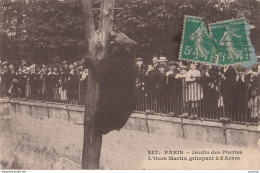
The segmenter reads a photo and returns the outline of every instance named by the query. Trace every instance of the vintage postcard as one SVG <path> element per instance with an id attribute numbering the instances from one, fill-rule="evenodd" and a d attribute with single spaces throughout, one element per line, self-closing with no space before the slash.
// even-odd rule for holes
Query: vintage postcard
<path id="1" fill-rule="evenodd" d="M 32 170 L 189 170 L 243 170 L 256 173 L 260 168 L 260 15 L 260 0 L 0 0 L 0 168 L 3 173 L 19 171 L 24 172 Z"/>

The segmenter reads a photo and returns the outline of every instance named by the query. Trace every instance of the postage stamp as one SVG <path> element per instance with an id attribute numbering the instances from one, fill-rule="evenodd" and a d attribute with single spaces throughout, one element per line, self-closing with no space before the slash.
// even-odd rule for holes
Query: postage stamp
<path id="1" fill-rule="evenodd" d="M 246 22 L 246 29 L 248 41 L 249 46 L 249 50 L 251 59 L 250 61 L 243 62 L 241 65 L 245 67 L 248 67 L 256 63 L 257 62 L 257 58 L 254 47 L 252 44 L 250 37 L 250 28 L 251 28 L 250 24 Z"/>
<path id="2" fill-rule="evenodd" d="M 211 64 L 215 64 L 216 53 L 216 49 L 212 39 L 202 19 L 202 18 L 191 16 L 185 16 L 183 33 L 182 38 L 182 42 L 180 50 L 179 59 L 189 61 L 193 61 Z"/>
<path id="3" fill-rule="evenodd" d="M 243 19 L 233 19 L 235 20 L 230 20 L 214 23 L 209 25 L 209 29 L 214 42 L 217 49 L 218 61 L 218 65 L 223 65 L 221 66 L 236 64 L 244 62 L 249 61 L 251 60 L 250 51 L 250 45 L 248 39 L 248 34 L 246 24 L 247 24 L 245 20 Z"/>

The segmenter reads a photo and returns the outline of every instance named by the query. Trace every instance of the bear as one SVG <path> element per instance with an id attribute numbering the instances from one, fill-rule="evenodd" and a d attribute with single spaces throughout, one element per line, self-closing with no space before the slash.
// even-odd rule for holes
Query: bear
<path id="1" fill-rule="evenodd" d="M 138 44 L 126 35 L 122 33 L 117 33 L 112 31 L 109 35 L 109 41 L 108 48 L 107 57 L 101 60 L 97 60 L 96 59 L 94 63 L 93 60 L 85 59 L 85 63 L 86 67 L 92 70 L 99 85 L 99 89 L 100 93 L 99 98 L 97 102 L 95 122 L 96 128 L 96 132 L 103 135 L 113 130 L 120 130 L 126 123 L 131 114 L 134 110 L 136 106 L 137 101 L 136 92 L 136 76 L 134 50 L 137 48 Z"/>

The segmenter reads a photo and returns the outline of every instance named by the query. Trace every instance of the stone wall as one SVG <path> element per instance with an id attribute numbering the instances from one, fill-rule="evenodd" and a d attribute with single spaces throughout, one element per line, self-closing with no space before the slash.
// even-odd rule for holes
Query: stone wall
<path id="1" fill-rule="evenodd" d="M 224 125 L 220 122 L 193 120 L 170 117 L 166 117 L 157 115 L 148 115 L 141 113 L 133 113 L 124 128 L 133 130 L 172 136 L 175 137 L 194 140 L 205 141 L 216 143 L 232 145 L 241 146 L 259 147 L 260 139 L 260 126 L 251 126 L 239 124 L 234 124 L 232 123 Z M 50 103 L 43 102 L 7 99 L 0 99 L 0 115 L 10 115 L 17 114 L 29 115 L 42 119 L 48 118 L 53 119 L 51 118 L 73 122 L 74 124 L 83 125 L 84 119 L 84 107 L 82 106 L 69 105 L 54 103 Z"/>

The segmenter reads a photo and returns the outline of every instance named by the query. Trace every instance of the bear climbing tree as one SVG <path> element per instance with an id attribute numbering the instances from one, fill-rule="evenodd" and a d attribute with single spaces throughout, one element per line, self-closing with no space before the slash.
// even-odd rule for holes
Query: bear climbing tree
<path id="1" fill-rule="evenodd" d="M 82 169 L 98 169 L 102 142 L 102 135 L 107 133 L 112 130 L 120 130 L 126 122 L 135 107 L 135 80 L 136 78 L 134 64 L 134 50 L 137 45 L 138 44 L 122 33 L 116 33 L 112 31 L 113 21 L 114 0 L 101 0 L 100 18 L 98 30 L 96 32 L 94 25 L 91 0 L 81 0 L 84 17 L 84 21 L 86 36 L 88 43 L 88 54 L 83 61 L 89 70 L 86 93 L 84 129 L 83 151 L 82 158 Z"/>

